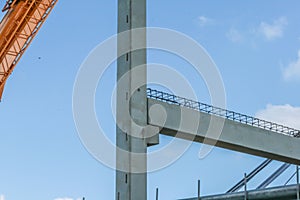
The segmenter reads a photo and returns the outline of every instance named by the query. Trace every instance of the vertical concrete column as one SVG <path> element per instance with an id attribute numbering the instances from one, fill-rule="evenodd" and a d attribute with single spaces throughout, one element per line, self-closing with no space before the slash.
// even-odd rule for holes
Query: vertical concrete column
<path id="1" fill-rule="evenodd" d="M 117 171 L 116 172 L 116 200 L 147 200 L 147 175 L 146 171 L 147 167 L 147 144 L 143 127 L 147 126 L 147 102 L 146 79 L 147 75 L 146 64 L 146 49 L 135 50 L 131 49 L 138 44 L 146 45 L 146 31 L 133 32 L 129 31 L 133 29 L 146 27 L 146 0 L 118 0 L 118 34 L 128 30 L 129 32 L 118 37 L 118 49 L 117 80 L 123 82 L 117 86 L 117 122 L 116 139 L 118 148 L 116 158 Z M 123 54 L 123 50 L 128 52 Z M 135 87 L 138 83 L 139 87 Z"/>

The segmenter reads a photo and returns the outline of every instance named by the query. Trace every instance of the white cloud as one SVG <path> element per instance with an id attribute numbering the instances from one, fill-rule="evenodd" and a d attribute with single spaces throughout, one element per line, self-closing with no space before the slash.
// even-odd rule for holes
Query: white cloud
<path id="1" fill-rule="evenodd" d="M 231 41 L 237 43 L 242 41 L 243 40 L 243 36 L 242 35 L 237 29 L 231 28 L 226 34 L 227 38 Z"/>
<path id="2" fill-rule="evenodd" d="M 268 104 L 266 108 L 257 112 L 256 115 L 257 118 L 263 119 L 283 125 L 285 125 L 292 128 L 300 129 L 300 107 L 294 107 L 288 104 L 284 105 L 276 105 Z"/>
<path id="3" fill-rule="evenodd" d="M 295 79 L 299 78 L 300 80 L 300 49 L 298 52 L 298 56 L 297 60 L 292 62 L 284 69 L 283 74 L 285 80 L 291 80 L 297 78 Z"/>
<path id="4" fill-rule="evenodd" d="M 198 18 L 198 22 L 201 27 L 202 25 L 202 27 L 213 23 L 213 19 L 211 19 L 207 17 L 203 16 L 199 16 Z"/>
<path id="5" fill-rule="evenodd" d="M 0 200 L 5 200 L 5 199 L 4 195 L 0 195 Z"/>
<path id="6" fill-rule="evenodd" d="M 280 17 L 280 18 L 274 21 L 273 24 L 269 24 L 265 22 L 261 22 L 259 29 L 260 30 L 258 31 L 264 35 L 266 39 L 271 40 L 282 37 L 283 35 L 284 28 L 288 25 L 288 19 L 287 21 L 286 17 Z"/>

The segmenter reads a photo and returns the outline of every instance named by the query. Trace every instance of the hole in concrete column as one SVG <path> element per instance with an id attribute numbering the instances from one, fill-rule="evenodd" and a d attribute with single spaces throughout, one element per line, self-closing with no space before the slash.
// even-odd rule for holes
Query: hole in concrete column
<path id="1" fill-rule="evenodd" d="M 129 23 L 129 17 L 130 16 L 126 15 L 126 23 Z"/>
<path id="2" fill-rule="evenodd" d="M 128 181 L 128 175 L 126 173 L 125 178 L 125 182 L 127 185 Z"/>
<path id="3" fill-rule="evenodd" d="M 129 59 L 129 54 L 127 52 L 126 57 L 126 61 L 130 60 Z"/>
<path id="4" fill-rule="evenodd" d="M 126 141 L 128 141 L 128 134 L 126 132 Z"/>
<path id="5" fill-rule="evenodd" d="M 118 192 L 117 195 L 117 200 L 120 200 L 120 192 Z"/>

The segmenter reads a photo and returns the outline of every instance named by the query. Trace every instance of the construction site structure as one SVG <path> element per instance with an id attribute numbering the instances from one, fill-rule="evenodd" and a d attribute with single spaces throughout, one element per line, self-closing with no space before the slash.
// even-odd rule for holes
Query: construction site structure
<path id="1" fill-rule="evenodd" d="M 281 188 L 265 189 L 269 184 L 292 164 L 300 165 L 300 134 L 299 130 L 220 108 L 212 106 L 163 92 L 147 88 L 147 72 L 146 31 L 143 30 L 133 34 L 133 29 L 146 27 L 146 0 L 118 0 L 118 33 L 128 32 L 118 39 L 118 55 L 117 78 L 119 82 L 125 74 L 129 74 L 123 83 L 117 85 L 117 123 L 123 127 L 116 126 L 116 139 L 118 148 L 116 158 L 116 187 L 115 200 L 147 200 L 147 148 L 152 145 L 159 144 L 159 134 L 200 143 L 213 144 L 219 147 L 258 156 L 264 157 L 268 159 L 259 166 L 243 180 L 238 183 L 224 195 L 204 197 L 203 199 L 248 199 L 269 199 L 285 199 L 299 197 L 299 185 Z M 58 0 L 7 0 L 3 9 L 6 13 L 0 24 L 0 100 L 1 100 L 5 84 L 22 56 L 56 4 Z M 283 165 L 254 191 L 250 191 L 246 195 L 238 192 L 243 185 L 265 167 L 272 159 L 288 163 Z M 219 138 L 207 137 L 211 118 L 224 122 L 222 133 Z M 151 120 L 148 115 L 155 105 L 164 109 L 168 116 L 164 124 L 159 120 L 162 113 L 158 110 L 152 113 Z M 194 130 L 188 126 L 180 126 L 183 113 L 187 122 L 196 123 L 198 128 Z M 154 136 L 154 140 L 149 140 L 146 126 L 160 131 Z M 137 50 L 132 47 L 138 44 L 145 47 Z M 134 83 L 141 83 L 137 89 Z M 132 71 L 139 67 L 138 73 Z M 135 154 L 143 155 L 135 158 Z M 125 54 L 119 53 L 125 50 Z M 193 199 L 200 199 L 198 192 L 198 197 Z M 158 190 L 156 196 L 158 199 Z"/>

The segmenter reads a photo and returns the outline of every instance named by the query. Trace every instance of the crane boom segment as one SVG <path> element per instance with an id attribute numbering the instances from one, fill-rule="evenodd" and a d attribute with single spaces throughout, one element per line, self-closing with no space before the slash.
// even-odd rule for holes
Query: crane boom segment
<path id="1" fill-rule="evenodd" d="M 7 79 L 14 69 L 16 65 L 27 48 L 46 19 L 58 0 L 8 0 L 3 10 L 7 12 L 0 24 L 0 47 L 1 45 L 0 54 L 0 100 L 1 100 L 5 84 Z"/>

